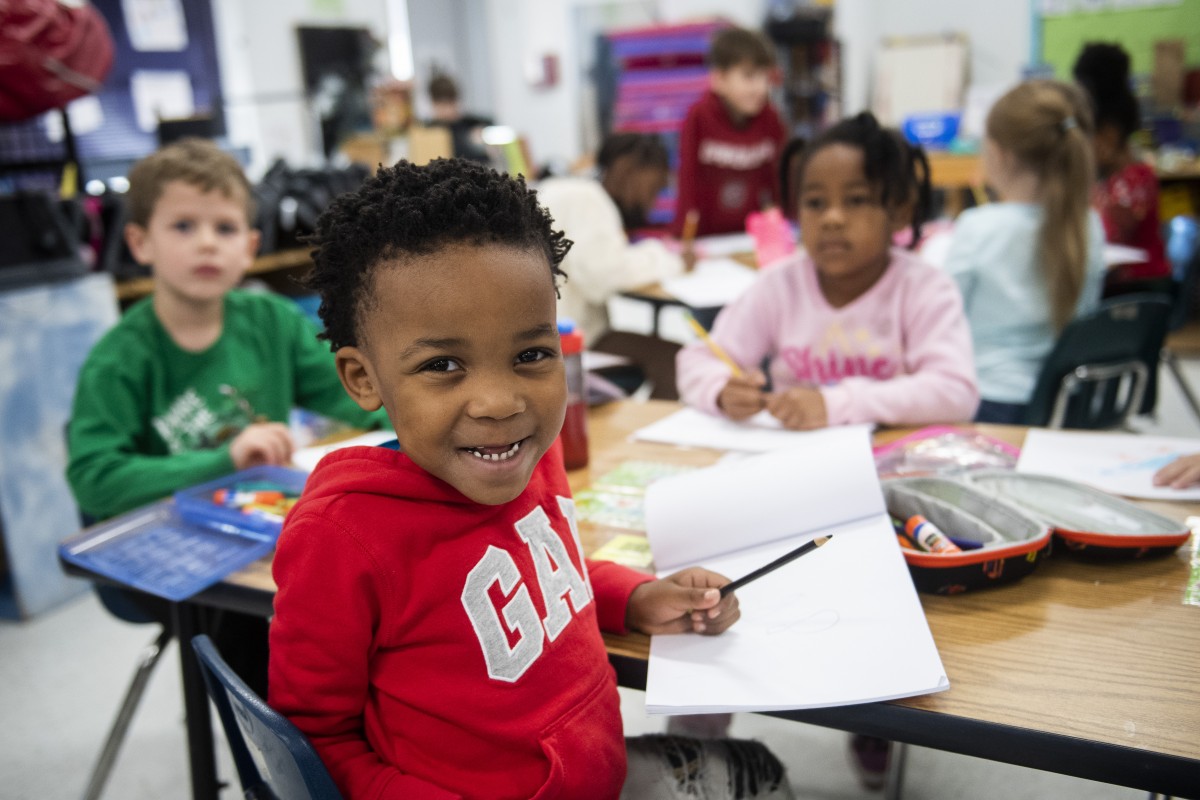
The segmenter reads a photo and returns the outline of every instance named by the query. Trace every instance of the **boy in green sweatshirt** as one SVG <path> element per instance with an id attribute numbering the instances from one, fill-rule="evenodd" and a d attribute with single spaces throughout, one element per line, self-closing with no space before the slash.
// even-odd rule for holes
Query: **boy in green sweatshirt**
<path id="1" fill-rule="evenodd" d="M 152 296 L 134 305 L 92 350 L 81 372 L 68 431 L 69 456 L 68 478 L 81 510 L 90 517 L 104 519 L 166 496 L 175 490 L 254 465 L 289 463 L 294 444 L 286 425 L 291 408 L 300 406 L 360 427 L 377 427 L 383 418 L 364 412 L 342 392 L 330 352 L 317 342 L 315 329 L 287 298 L 235 290 L 254 258 L 260 234 L 252 228 L 253 200 L 249 183 L 237 161 L 208 142 L 191 138 L 168 146 L 137 163 L 129 175 L 127 242 L 136 260 L 151 267 L 155 284 Z"/>

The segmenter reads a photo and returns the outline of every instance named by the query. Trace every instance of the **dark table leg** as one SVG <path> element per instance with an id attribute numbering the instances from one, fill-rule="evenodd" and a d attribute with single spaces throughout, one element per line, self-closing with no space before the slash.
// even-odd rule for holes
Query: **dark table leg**
<path id="1" fill-rule="evenodd" d="M 192 638 L 201 631 L 200 620 L 202 609 L 190 603 L 172 603 L 172 620 L 179 645 L 191 782 L 193 800 L 218 800 L 219 785 L 216 773 L 215 754 L 209 703 L 202 675 L 191 645 Z"/>

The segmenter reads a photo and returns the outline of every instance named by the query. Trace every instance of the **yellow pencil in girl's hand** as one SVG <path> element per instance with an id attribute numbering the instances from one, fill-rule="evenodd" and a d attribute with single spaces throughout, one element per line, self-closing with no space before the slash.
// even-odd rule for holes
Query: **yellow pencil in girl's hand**
<path id="1" fill-rule="evenodd" d="M 744 377 L 744 372 L 736 362 L 715 342 L 704 328 L 698 322 L 691 313 L 685 312 L 684 317 L 693 329 L 714 355 L 730 367 L 734 376 L 740 378 Z"/>

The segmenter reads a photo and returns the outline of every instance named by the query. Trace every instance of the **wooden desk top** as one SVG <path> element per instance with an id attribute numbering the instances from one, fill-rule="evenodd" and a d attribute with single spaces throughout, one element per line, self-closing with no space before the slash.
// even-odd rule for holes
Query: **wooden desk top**
<path id="1" fill-rule="evenodd" d="M 245 274 L 250 275 L 272 272 L 279 270 L 303 267 L 312 263 L 308 250 L 302 248 L 277 252 L 257 257 Z M 116 282 L 116 293 L 119 301 L 124 302 L 135 300 L 152 293 L 154 284 L 151 276 Z"/>
<path id="2" fill-rule="evenodd" d="M 1008 731 L 1019 745 L 1017 755 L 996 754 L 988 744 L 966 738 L 960 742 L 932 741 L 945 749 L 1131 785 L 1094 766 L 1111 760 L 1111 747 L 1096 754 L 1092 767 L 1038 760 L 1038 736 L 1087 747 L 1097 744 L 1186 759 L 1183 768 L 1200 776 L 1200 608 L 1182 605 L 1189 555 L 1187 545 L 1171 556 L 1154 560 L 1090 563 L 1066 555 L 1050 558 L 1030 576 L 1014 584 L 951 597 L 920 595 L 931 629 L 952 685 L 946 692 L 857 708 L 864 714 L 887 712 L 930 712 L 937 717 L 916 716 L 927 730 L 954 730 L 954 724 L 986 725 L 985 733 Z M 569 475 L 573 492 L 587 487 L 592 480 L 631 458 L 706 466 L 720 458 L 717 451 L 627 440 L 633 431 L 678 409 L 674 403 L 652 401 L 644 404 L 618 402 L 593 410 L 590 417 L 591 465 Z M 275 592 L 267 561 L 262 561 L 230 577 L 227 584 L 268 597 Z M 605 636 L 611 656 L 643 662 L 648 656 L 648 636 Z M 591 551 L 620 531 L 583 523 L 580 530 L 585 549 Z M 1174 518 L 1200 513 L 1200 504 L 1147 503 L 1143 504 Z M 1022 428 L 980 425 L 979 430 L 1019 445 L 1025 436 Z M 876 436 L 879 442 L 896 438 L 905 431 L 883 431 Z"/>

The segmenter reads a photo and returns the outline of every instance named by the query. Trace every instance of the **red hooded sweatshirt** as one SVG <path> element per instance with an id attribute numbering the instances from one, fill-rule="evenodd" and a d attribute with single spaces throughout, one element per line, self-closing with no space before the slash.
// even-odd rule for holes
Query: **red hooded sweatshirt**
<path id="1" fill-rule="evenodd" d="M 693 209 L 699 210 L 698 234 L 705 235 L 745 231 L 745 216 L 770 204 L 779 205 L 778 160 L 787 134 L 777 113 L 769 103 L 755 116 L 740 127 L 735 125 L 724 103 L 717 94 L 710 90 L 690 108 L 682 128 L 680 138 L 677 209 L 672 229 L 676 236 L 681 234 L 688 212 Z"/>
<path id="2" fill-rule="evenodd" d="M 616 683 L 599 630 L 622 631 L 629 594 L 649 577 L 612 563 L 584 561 L 559 448 L 543 456 L 522 496 L 502 506 L 480 505 L 418 467 L 405 454 L 382 448 L 351 447 L 327 455 L 311 475 L 302 498 L 287 518 L 273 565 L 278 589 L 270 635 L 269 700 L 310 738 L 346 798 L 617 798 L 625 778 L 626 760 Z"/>

